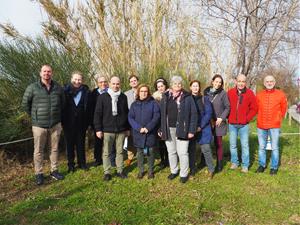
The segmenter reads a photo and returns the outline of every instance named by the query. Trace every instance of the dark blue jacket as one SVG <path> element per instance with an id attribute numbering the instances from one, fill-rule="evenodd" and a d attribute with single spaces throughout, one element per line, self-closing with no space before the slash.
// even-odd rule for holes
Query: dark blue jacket
<path id="1" fill-rule="evenodd" d="M 157 137 L 157 129 L 159 124 L 160 118 L 160 111 L 158 103 L 151 97 L 143 101 L 137 100 L 131 104 L 128 116 L 128 120 L 132 128 L 133 142 L 135 147 L 139 148 L 150 147 L 154 147 L 156 143 Z M 147 128 L 148 132 L 147 134 L 141 134 L 140 129 L 144 127 Z"/>
<path id="2" fill-rule="evenodd" d="M 188 140 L 188 133 L 192 133 L 194 134 L 196 133 L 197 123 L 197 112 L 196 107 L 194 101 L 192 97 L 188 92 L 184 91 L 183 90 L 183 94 L 180 100 L 180 105 L 178 109 L 177 121 L 176 130 L 176 134 L 177 138 Z M 168 98 L 170 98 L 169 93 L 170 92 L 166 92 L 165 94 L 164 92 L 162 99 L 160 103 L 161 115 L 161 125 L 160 129 L 162 133 L 161 139 L 164 140 L 168 140 L 170 137 L 170 132 L 168 124 L 168 114 L 167 110 Z"/>
<path id="3" fill-rule="evenodd" d="M 200 144 L 210 144 L 212 140 L 212 133 L 211 124 L 210 122 L 213 116 L 213 110 L 212 105 L 208 97 L 206 96 L 202 96 L 199 98 L 195 99 L 195 102 L 197 106 L 200 110 L 197 112 L 199 113 L 198 118 L 199 118 L 197 127 L 200 127 L 201 129 L 197 142 Z M 204 103 L 204 108 L 203 105 L 203 101 Z M 203 100 L 202 98 L 204 98 L 204 102 Z"/>

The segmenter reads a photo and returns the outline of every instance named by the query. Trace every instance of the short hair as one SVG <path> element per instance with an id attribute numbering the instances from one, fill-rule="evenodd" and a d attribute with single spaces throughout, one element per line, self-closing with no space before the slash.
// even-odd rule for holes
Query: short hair
<path id="1" fill-rule="evenodd" d="M 247 80 L 247 76 L 244 74 L 241 73 L 239 74 L 235 77 L 236 81 L 239 76 L 244 76 Z"/>
<path id="2" fill-rule="evenodd" d="M 105 78 L 106 82 L 107 80 L 107 76 L 98 74 L 96 74 L 95 77 L 96 81 L 99 82 L 97 81 L 101 78 Z"/>
<path id="3" fill-rule="evenodd" d="M 142 84 L 138 86 L 136 93 L 136 100 L 140 100 L 140 98 L 139 93 L 141 88 L 146 87 L 148 91 L 147 98 L 150 96 L 151 96 L 151 92 L 149 86 L 145 84 Z"/>
<path id="4" fill-rule="evenodd" d="M 179 82 L 182 83 L 183 81 L 182 77 L 177 75 L 176 75 L 172 77 L 170 82 L 172 86 L 175 82 Z"/>
<path id="5" fill-rule="evenodd" d="M 40 70 L 42 70 L 43 67 L 47 67 L 51 69 L 52 70 L 53 70 L 51 65 L 49 64 L 44 64 L 42 65 Z"/>
<path id="6" fill-rule="evenodd" d="M 137 77 L 135 74 L 133 74 L 129 76 L 128 80 L 130 81 L 132 78 L 136 78 L 137 81 L 139 81 L 138 75 Z"/>
<path id="7" fill-rule="evenodd" d="M 221 75 L 219 74 L 215 74 L 212 79 L 212 83 L 216 78 L 220 78 L 221 80 L 221 86 L 223 89 L 224 81 Z"/>
<path id="8" fill-rule="evenodd" d="M 156 80 L 154 84 L 154 86 L 155 90 L 159 90 L 157 88 L 157 84 L 161 82 L 163 83 L 163 84 L 166 88 L 167 90 L 168 88 L 168 82 L 163 78 L 161 77 L 157 79 Z"/>
<path id="9" fill-rule="evenodd" d="M 190 83 L 190 87 L 191 87 L 193 83 L 198 83 L 199 87 L 198 95 L 201 95 L 201 84 L 199 80 L 192 80 Z"/>
<path id="10" fill-rule="evenodd" d="M 83 80 L 83 73 L 79 71 L 73 71 L 71 75 L 71 80 L 75 74 L 80 75 L 82 78 Z"/>

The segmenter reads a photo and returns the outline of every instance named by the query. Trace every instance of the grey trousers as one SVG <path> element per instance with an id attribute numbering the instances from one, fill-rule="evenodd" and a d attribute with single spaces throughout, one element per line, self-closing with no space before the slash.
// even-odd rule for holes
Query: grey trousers
<path id="1" fill-rule="evenodd" d="M 188 149 L 189 141 L 187 140 L 180 140 L 176 138 L 176 128 L 170 128 L 170 132 L 171 136 L 170 140 L 165 141 L 167 148 L 171 173 L 173 174 L 177 174 L 179 170 L 178 163 L 178 158 L 179 156 L 180 170 L 180 177 L 187 177 L 188 175 L 189 162 Z"/>
<path id="2" fill-rule="evenodd" d="M 140 174 L 144 172 L 144 154 L 143 149 L 139 148 L 137 148 L 137 161 Z M 153 173 L 154 167 L 154 153 L 153 148 L 149 148 L 149 154 L 145 157 L 147 157 L 148 165 L 148 174 Z"/>
<path id="3" fill-rule="evenodd" d="M 116 153 L 116 160 L 117 172 L 120 173 L 123 171 L 124 165 L 123 149 L 123 145 L 125 137 L 125 132 L 122 132 L 118 133 L 104 133 L 103 142 L 103 153 L 102 157 L 103 161 L 104 174 L 110 174 L 111 165 L 110 156 L 111 152 L 113 148 L 113 144 L 115 143 Z"/>
<path id="4" fill-rule="evenodd" d="M 215 169 L 215 167 L 213 161 L 212 153 L 210 144 L 203 144 L 201 145 L 200 146 L 201 150 L 204 156 L 206 164 L 208 168 L 209 172 L 213 173 Z"/>

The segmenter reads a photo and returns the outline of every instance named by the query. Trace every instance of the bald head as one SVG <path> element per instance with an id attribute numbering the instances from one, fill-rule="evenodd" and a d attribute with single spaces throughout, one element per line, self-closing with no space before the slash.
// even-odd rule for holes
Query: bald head
<path id="1" fill-rule="evenodd" d="M 46 84 L 50 84 L 51 83 L 52 75 L 52 69 L 50 65 L 44 65 L 41 67 L 40 76 L 42 83 Z"/>
<path id="2" fill-rule="evenodd" d="M 246 86 L 246 76 L 243 74 L 239 74 L 236 78 L 236 85 L 239 90 L 241 90 L 245 88 Z"/>
<path id="3" fill-rule="evenodd" d="M 270 90 L 274 88 L 276 83 L 275 78 L 271 75 L 269 75 L 265 77 L 264 80 L 264 85 L 266 89 Z"/>
<path id="4" fill-rule="evenodd" d="M 118 92 L 120 89 L 120 78 L 116 76 L 112 76 L 114 77 L 111 77 L 109 85 L 110 89 L 112 89 L 114 92 Z"/>

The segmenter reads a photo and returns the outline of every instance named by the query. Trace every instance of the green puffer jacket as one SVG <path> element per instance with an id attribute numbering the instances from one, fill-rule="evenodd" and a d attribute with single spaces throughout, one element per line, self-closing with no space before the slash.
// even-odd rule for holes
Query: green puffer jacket
<path id="1" fill-rule="evenodd" d="M 50 128 L 57 124 L 57 123 L 61 122 L 62 111 L 64 104 L 64 93 L 62 88 L 56 81 L 52 81 L 50 90 L 48 92 L 45 86 L 40 82 L 42 81 L 38 81 L 28 86 L 24 94 L 22 102 L 22 106 L 27 113 L 31 116 L 32 122 L 32 126 L 35 126 L 45 128 Z"/>

